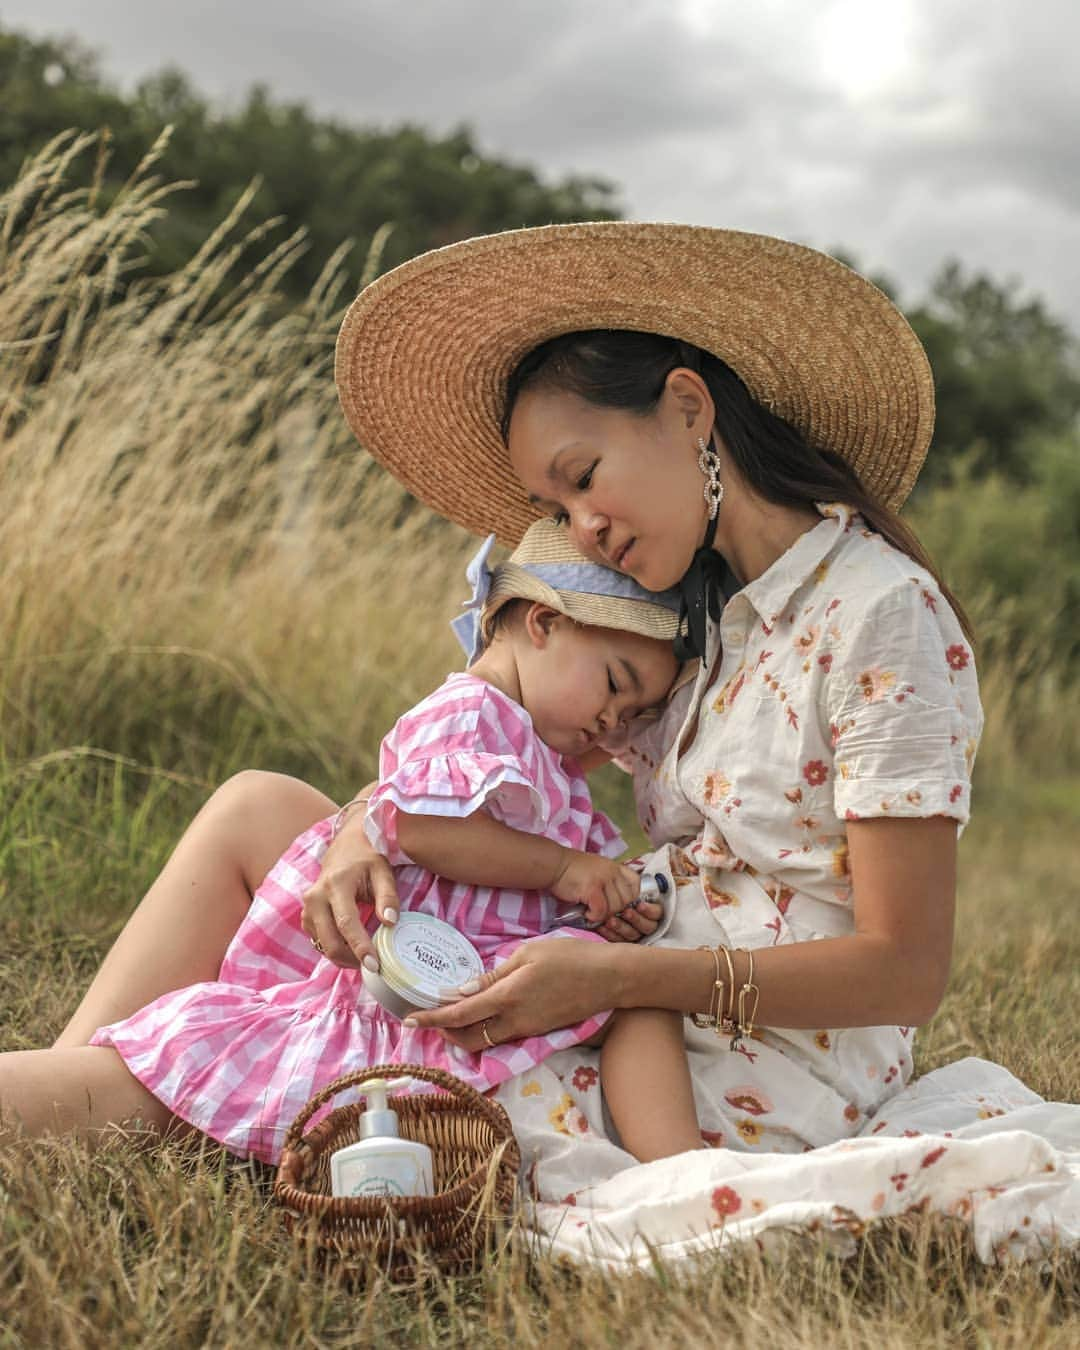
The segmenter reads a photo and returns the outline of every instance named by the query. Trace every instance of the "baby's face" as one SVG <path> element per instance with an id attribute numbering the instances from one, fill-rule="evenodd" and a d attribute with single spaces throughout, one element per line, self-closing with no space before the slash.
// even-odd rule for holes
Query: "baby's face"
<path id="1" fill-rule="evenodd" d="M 527 687 L 522 688 L 523 702 L 541 739 L 558 752 L 576 757 L 585 754 L 612 732 L 663 701 L 676 677 L 678 666 L 671 643 L 618 630 L 591 626 L 583 627 L 560 615 L 542 652 L 536 653 Z"/>

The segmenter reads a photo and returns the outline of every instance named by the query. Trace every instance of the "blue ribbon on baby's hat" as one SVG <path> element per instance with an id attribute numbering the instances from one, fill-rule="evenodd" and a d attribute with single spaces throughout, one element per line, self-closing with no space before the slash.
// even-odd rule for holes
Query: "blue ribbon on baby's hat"
<path id="1" fill-rule="evenodd" d="M 657 593 L 647 591 L 631 577 L 598 563 L 582 560 L 575 562 L 517 564 L 524 570 L 556 590 L 648 602 L 678 613 L 681 601 L 680 591 L 676 588 Z M 470 562 L 465 576 L 473 589 L 472 597 L 463 603 L 464 613 L 451 620 L 451 627 L 465 651 L 469 664 L 477 660 L 483 649 L 481 634 L 481 614 L 490 592 L 494 573 L 487 561 L 496 540 L 495 534 L 490 534 Z"/>
<path id="2" fill-rule="evenodd" d="M 466 568 L 466 579 L 472 587 L 472 597 L 463 603 L 463 613 L 451 620 L 451 626 L 466 654 L 468 663 L 472 664 L 480 656 L 483 646 L 481 636 L 481 612 L 489 594 L 493 578 L 493 570 L 487 562 L 497 536 L 491 532 L 484 541 Z"/>

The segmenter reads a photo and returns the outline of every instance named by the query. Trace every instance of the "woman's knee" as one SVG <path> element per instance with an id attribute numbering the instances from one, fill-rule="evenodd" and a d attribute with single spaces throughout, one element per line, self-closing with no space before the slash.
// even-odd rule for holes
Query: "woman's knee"
<path id="1" fill-rule="evenodd" d="M 231 820 L 249 827 L 254 819 L 267 816 L 287 819 L 311 817 L 311 823 L 337 808 L 329 797 L 303 780 L 273 771 L 249 769 L 237 772 L 218 787 L 204 805 L 203 813 L 224 821 Z"/>
<path id="2" fill-rule="evenodd" d="M 205 804 L 202 813 L 214 829 L 226 837 L 250 891 L 260 883 L 275 861 L 298 834 L 337 809 L 336 804 L 318 789 L 300 779 L 276 772 L 252 769 L 239 771 L 223 783 Z"/>

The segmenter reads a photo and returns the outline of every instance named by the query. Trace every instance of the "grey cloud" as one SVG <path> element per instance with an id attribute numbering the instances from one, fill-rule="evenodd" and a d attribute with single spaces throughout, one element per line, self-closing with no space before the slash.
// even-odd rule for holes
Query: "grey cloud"
<path id="1" fill-rule="evenodd" d="M 128 83 L 169 61 L 185 69 L 206 93 L 235 102 L 254 81 L 266 82 L 278 98 L 304 100 L 320 112 L 356 122 L 418 122 L 441 132 L 469 122 L 485 150 L 530 161 L 551 176 L 575 170 L 612 179 L 634 216 L 696 221 L 778 233 L 823 246 L 846 245 L 866 264 L 893 274 L 911 296 L 949 253 L 975 265 L 1021 273 L 1080 326 L 1078 104 L 1075 62 L 1080 16 L 1072 0 L 894 1 L 909 16 L 912 61 L 901 82 L 853 97 L 826 59 L 834 19 L 857 12 L 849 3 L 697 3 L 689 16 L 683 0 L 410 0 L 314 0 L 302 6 L 280 0 L 190 0 L 183 6 L 151 8 L 134 0 L 17 0 L 6 4 L 3 21 L 39 32 L 70 28 L 105 49 L 107 67 Z"/>

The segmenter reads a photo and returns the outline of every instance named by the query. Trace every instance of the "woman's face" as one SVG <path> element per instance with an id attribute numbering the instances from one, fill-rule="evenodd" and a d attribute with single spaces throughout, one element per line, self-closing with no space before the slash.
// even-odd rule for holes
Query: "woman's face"
<path id="1" fill-rule="evenodd" d="M 699 377 L 688 371 L 672 371 L 654 413 L 645 416 L 594 406 L 576 395 L 539 388 L 520 394 L 509 427 L 509 453 L 513 469 L 538 508 L 566 525 L 576 547 L 588 557 L 628 573 L 641 585 L 656 592 L 675 585 L 682 578 L 703 538 L 707 516 L 696 442 L 699 435 L 708 437 L 712 422 L 712 403 Z"/>

